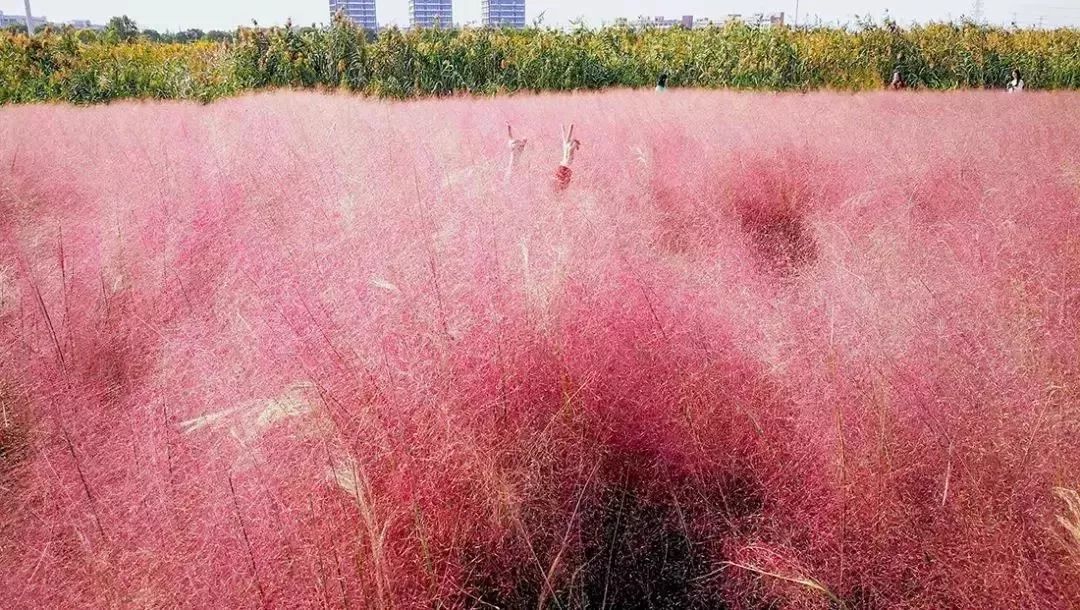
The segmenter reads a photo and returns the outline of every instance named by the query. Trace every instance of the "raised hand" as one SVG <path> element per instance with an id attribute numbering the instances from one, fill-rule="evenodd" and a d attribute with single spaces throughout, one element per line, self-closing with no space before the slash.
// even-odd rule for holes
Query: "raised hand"
<path id="1" fill-rule="evenodd" d="M 571 124 L 568 131 L 564 124 L 562 127 L 562 151 L 563 149 L 562 161 L 556 172 L 556 188 L 560 191 L 564 191 L 569 187 L 572 180 L 573 173 L 571 168 L 576 152 L 581 148 L 581 143 L 573 137 L 575 125 Z"/>
<path id="2" fill-rule="evenodd" d="M 507 132 L 508 138 L 507 145 L 511 153 L 511 157 L 515 159 L 519 157 L 525 150 L 528 140 L 526 139 L 516 139 L 513 134 L 512 127 L 508 122 L 507 127 Z"/>
<path id="3" fill-rule="evenodd" d="M 507 176 L 509 176 L 518 165 L 526 147 L 528 139 L 516 139 L 513 134 L 512 126 L 507 122 L 507 146 L 510 152 L 510 158 L 509 165 L 507 169 Z"/>
<path id="4" fill-rule="evenodd" d="M 564 125 L 562 129 L 563 156 L 561 165 L 565 167 L 570 167 L 574 159 L 575 154 L 581 148 L 581 142 L 573 138 L 574 130 L 574 124 L 571 124 L 568 131 Z"/>

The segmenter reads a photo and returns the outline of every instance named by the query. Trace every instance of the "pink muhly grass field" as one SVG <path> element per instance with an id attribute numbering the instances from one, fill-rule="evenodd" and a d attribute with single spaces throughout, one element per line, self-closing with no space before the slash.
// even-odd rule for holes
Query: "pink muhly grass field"
<path id="1" fill-rule="evenodd" d="M 975 609 L 1080 607 L 1080 203 L 1080 94 L 776 94 L 622 93 L 391 104 L 299 93 L 255 96 L 212 105 L 126 104 L 88 109 L 35 106 L 0 109 L 0 586 L 6 607 L 720 608 Z M 569 191 L 554 190 L 562 121 L 582 140 Z M 517 175 L 506 183 L 506 121 L 529 143 Z"/>

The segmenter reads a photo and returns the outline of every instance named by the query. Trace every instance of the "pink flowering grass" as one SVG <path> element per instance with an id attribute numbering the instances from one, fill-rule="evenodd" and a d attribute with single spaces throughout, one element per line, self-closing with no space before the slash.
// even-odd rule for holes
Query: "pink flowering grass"
<path id="1" fill-rule="evenodd" d="M 34 105 L 0 110 L 0 587 L 7 607 L 792 608 L 1067 608 L 1080 606 L 1076 498 L 1080 474 L 1080 96 L 1074 94 L 772 95 L 619 93 L 388 104 L 301 93 L 249 97 L 212 105 L 128 104 L 89 109 Z M 561 123 L 575 122 L 582 145 L 568 192 L 553 189 Z M 530 141 L 517 175 L 506 182 L 505 122 Z"/>

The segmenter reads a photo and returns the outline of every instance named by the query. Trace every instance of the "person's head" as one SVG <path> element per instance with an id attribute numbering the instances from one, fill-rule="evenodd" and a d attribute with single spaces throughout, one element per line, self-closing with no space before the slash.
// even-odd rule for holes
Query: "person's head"
<path id="1" fill-rule="evenodd" d="M 657 82 L 657 86 L 661 88 L 666 88 L 668 83 L 668 78 L 669 78 L 667 73 L 661 73 L 659 77 Z"/>
<path id="2" fill-rule="evenodd" d="M 1019 69 L 1015 68 L 1012 71 L 1013 81 L 1018 82 L 1022 80 L 1022 78 L 1021 72 Z"/>

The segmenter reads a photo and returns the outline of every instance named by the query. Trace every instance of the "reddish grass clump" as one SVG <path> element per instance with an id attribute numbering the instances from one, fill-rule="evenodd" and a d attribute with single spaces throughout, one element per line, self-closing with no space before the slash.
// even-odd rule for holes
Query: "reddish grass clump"
<path id="1" fill-rule="evenodd" d="M 828 608 L 1067 608 L 1080 606 L 1080 179 L 1080 97 L 1069 93 L 1008 96 L 989 93 L 766 96 L 695 92 L 625 93 L 390 104 L 311 94 L 273 94 L 212 105 L 130 104 L 102 108 L 20 107 L 0 111 L 0 586 L 10 607 L 481 607 Z M 567 192 L 552 188 L 562 122 L 574 121 L 583 142 Z M 505 121 L 530 142 L 516 176 L 506 181 Z"/>

